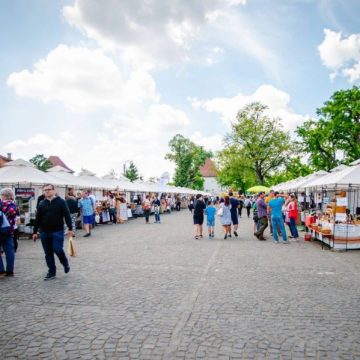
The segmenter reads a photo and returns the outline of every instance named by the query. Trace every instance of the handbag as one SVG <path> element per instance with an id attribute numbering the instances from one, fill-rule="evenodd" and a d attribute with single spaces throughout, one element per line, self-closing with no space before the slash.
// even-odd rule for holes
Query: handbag
<path id="1" fill-rule="evenodd" d="M 68 246 L 68 255 L 72 257 L 76 257 L 77 255 L 77 254 L 75 246 L 75 242 L 72 236 L 69 237 Z"/>
<path id="2" fill-rule="evenodd" d="M 218 217 L 219 216 L 223 216 L 224 211 L 223 207 L 220 207 L 217 212 Z"/>

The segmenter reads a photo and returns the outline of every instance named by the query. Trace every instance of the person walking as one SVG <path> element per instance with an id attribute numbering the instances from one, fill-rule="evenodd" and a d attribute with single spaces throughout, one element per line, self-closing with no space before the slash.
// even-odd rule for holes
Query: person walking
<path id="1" fill-rule="evenodd" d="M 287 238 L 287 236 L 284 224 L 284 220 L 282 211 L 282 207 L 284 203 L 284 198 L 282 198 L 286 195 L 280 195 L 278 191 L 274 193 L 275 198 L 271 199 L 268 204 L 268 211 L 270 212 L 273 231 L 274 243 L 279 243 L 278 233 L 277 233 L 276 229 L 279 227 L 282 235 L 283 243 L 287 244 L 288 243 Z"/>
<path id="2" fill-rule="evenodd" d="M 15 251 L 14 242 L 14 235 L 16 223 L 16 219 L 19 215 L 19 211 L 14 200 L 15 198 L 12 189 L 8 188 L 1 189 L 0 216 L 1 227 L 0 238 L 0 277 L 10 277 L 14 276 Z M 6 271 L 3 263 L 1 251 L 5 252 L 6 264 Z"/>
<path id="3" fill-rule="evenodd" d="M 153 202 L 154 210 L 155 219 L 155 223 L 161 224 L 160 223 L 160 205 L 161 205 L 160 201 L 158 197 L 156 197 Z"/>
<path id="4" fill-rule="evenodd" d="M 65 200 L 56 195 L 54 186 L 51 184 L 46 184 L 43 189 L 44 190 L 45 198 L 39 205 L 36 215 L 35 223 L 32 237 L 35 242 L 38 237 L 38 230 L 40 230 L 40 236 L 45 256 L 46 263 L 49 271 L 43 280 L 53 280 L 56 276 L 56 267 L 54 254 L 56 254 L 60 262 L 64 268 L 64 272 L 68 273 L 70 269 L 69 263 L 63 248 L 64 242 L 64 218 L 68 229 L 68 236 L 74 236 L 70 214 L 70 213 Z"/>
<path id="5" fill-rule="evenodd" d="M 251 208 L 252 205 L 251 200 L 249 196 L 247 196 L 244 202 L 244 206 L 246 209 L 247 213 L 247 217 L 250 218 L 250 214 Z"/>
<path id="6" fill-rule="evenodd" d="M 88 190 L 84 190 L 82 193 L 82 197 L 79 201 L 79 207 L 81 211 L 83 224 L 86 233 L 83 237 L 89 237 L 91 234 L 91 226 L 92 228 L 94 222 L 95 204 L 92 197 L 89 196 L 89 194 Z"/>
<path id="7" fill-rule="evenodd" d="M 238 228 L 238 214 L 239 200 L 234 197 L 232 191 L 229 191 L 229 195 L 231 207 L 230 209 L 231 213 L 231 217 L 233 228 L 233 232 L 236 237 L 238 236 L 237 230 Z"/>
<path id="8" fill-rule="evenodd" d="M 225 198 L 221 200 L 219 211 L 220 213 L 220 221 L 223 227 L 225 235 L 224 234 L 224 239 L 227 239 L 228 236 L 231 237 L 231 205 L 229 196 L 225 196 Z"/>
<path id="9" fill-rule="evenodd" d="M 70 215 L 72 223 L 72 227 L 74 235 L 75 237 L 76 227 L 76 221 L 79 214 L 79 211 L 78 202 L 76 198 L 76 196 L 73 191 L 73 189 L 69 189 L 68 195 L 66 197 L 66 199 L 65 199 L 70 212 Z"/>
<path id="10" fill-rule="evenodd" d="M 207 219 L 207 223 L 209 238 L 213 238 L 214 236 L 215 218 L 216 209 L 214 205 L 213 207 L 213 203 L 212 200 L 209 200 L 207 206 L 205 210 L 205 212 Z"/>
<path id="11" fill-rule="evenodd" d="M 151 206 L 150 195 L 147 195 L 142 205 L 143 207 L 143 208 L 145 219 L 146 224 L 149 224 L 149 219 L 151 208 Z"/>
<path id="12" fill-rule="evenodd" d="M 204 215 L 204 211 L 206 207 L 205 203 L 201 194 L 197 194 L 196 197 L 196 201 L 194 202 L 193 219 L 195 235 L 195 239 L 203 238 L 203 229 Z"/>
<path id="13" fill-rule="evenodd" d="M 116 215 L 116 200 L 114 195 L 110 193 L 108 201 L 109 201 L 109 209 L 110 223 L 116 224 L 117 220 Z"/>
<path id="14" fill-rule="evenodd" d="M 240 191 L 238 192 L 239 196 L 239 203 L 238 212 L 240 219 L 242 215 L 242 210 L 244 206 L 244 198 L 242 194 L 241 195 Z"/>
<path id="15" fill-rule="evenodd" d="M 265 202 L 265 194 L 264 192 L 260 192 L 256 203 L 258 215 L 258 220 L 260 223 L 260 228 L 253 234 L 260 240 L 266 240 L 266 239 L 263 234 L 264 234 L 265 229 L 268 227 L 268 223 L 267 206 Z"/>

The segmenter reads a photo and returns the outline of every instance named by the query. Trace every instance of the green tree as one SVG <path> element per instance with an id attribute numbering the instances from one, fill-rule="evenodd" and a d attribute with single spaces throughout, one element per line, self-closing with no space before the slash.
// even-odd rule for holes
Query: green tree
<path id="1" fill-rule="evenodd" d="M 202 165 L 204 164 L 206 159 L 212 156 L 212 153 L 205 150 L 180 134 L 176 134 L 169 142 L 170 152 L 166 154 L 165 158 L 174 162 L 176 166 L 175 171 L 174 182 L 176 186 L 186 187 L 200 190 L 203 189 L 204 184 L 204 180 L 199 170 Z"/>
<path id="2" fill-rule="evenodd" d="M 330 170 L 335 167 L 340 163 L 347 164 L 360 158 L 360 89 L 355 85 L 352 89 L 336 91 L 329 100 L 325 102 L 323 107 L 317 109 L 318 120 L 311 119 L 307 121 L 301 126 L 297 128 L 297 133 L 302 141 L 302 148 L 305 152 L 310 153 L 309 164 L 317 170 Z"/>
<path id="3" fill-rule="evenodd" d="M 29 160 L 32 163 L 40 170 L 43 171 L 45 171 L 53 166 L 53 164 L 42 154 L 37 154 Z"/>
<path id="4" fill-rule="evenodd" d="M 243 192 L 252 185 L 256 182 L 256 176 L 254 171 L 248 158 L 245 158 L 243 153 L 240 151 L 236 145 L 231 145 L 218 153 L 216 161 L 218 170 L 217 179 L 220 184 L 236 190 L 240 190 Z"/>
<path id="5" fill-rule="evenodd" d="M 308 175 L 314 172 L 309 165 L 303 163 L 299 155 L 288 159 L 284 165 L 284 170 L 279 169 L 279 171 L 274 172 L 267 180 L 268 185 L 272 185 L 295 179 L 299 177 Z"/>
<path id="6" fill-rule="evenodd" d="M 238 154 L 247 160 L 245 165 L 255 173 L 257 184 L 265 184 L 267 178 L 273 172 L 283 165 L 286 161 L 296 149 L 291 143 L 289 134 L 283 131 L 279 118 L 271 118 L 264 113 L 269 108 L 257 101 L 246 106 L 238 112 L 236 119 L 231 127 L 231 133 L 227 135 L 225 141 L 236 148 Z"/>
<path id="7" fill-rule="evenodd" d="M 128 178 L 131 182 L 133 182 L 138 179 L 142 179 L 142 176 L 139 175 L 138 170 L 136 166 L 133 161 L 130 161 L 129 167 L 127 169 L 125 166 L 123 174 L 124 176 L 124 177 Z"/>

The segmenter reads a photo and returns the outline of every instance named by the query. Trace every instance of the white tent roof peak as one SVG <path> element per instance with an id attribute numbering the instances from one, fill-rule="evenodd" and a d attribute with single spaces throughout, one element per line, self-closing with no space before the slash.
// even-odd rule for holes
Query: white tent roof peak
<path id="1" fill-rule="evenodd" d="M 115 174 L 109 173 L 109 174 L 102 176 L 102 179 L 119 180 L 118 179 Z"/>
<path id="2" fill-rule="evenodd" d="M 57 165 L 55 166 L 48 169 L 47 168 L 47 172 L 63 172 L 70 173 L 71 171 L 59 165 Z"/>
<path id="3" fill-rule="evenodd" d="M 323 175 L 324 175 L 324 176 L 328 174 L 328 172 L 323 170 L 320 170 L 316 172 L 312 175 L 321 175 L 319 176 Z"/>
<path id="4" fill-rule="evenodd" d="M 349 166 L 342 164 L 341 164 L 336 167 L 330 170 L 331 173 L 341 171 L 347 168 Z"/>
<path id="5" fill-rule="evenodd" d="M 350 163 L 351 166 L 358 165 L 360 164 L 360 159 L 358 159 Z"/>
<path id="6" fill-rule="evenodd" d="M 34 168 L 36 167 L 33 163 L 26 161 L 22 159 L 16 159 L 18 160 L 11 161 L 3 165 L 6 166 L 24 167 L 30 167 Z"/>
<path id="7" fill-rule="evenodd" d="M 95 176 L 96 174 L 86 169 L 82 168 L 80 174 L 79 172 L 79 176 Z"/>

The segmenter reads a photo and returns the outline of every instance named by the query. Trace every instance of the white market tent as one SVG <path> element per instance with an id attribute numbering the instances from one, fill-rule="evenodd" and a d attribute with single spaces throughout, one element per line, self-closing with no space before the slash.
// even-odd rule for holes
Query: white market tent
<path id="1" fill-rule="evenodd" d="M 333 181 L 334 175 L 343 171 L 349 167 L 345 165 L 340 165 L 330 170 L 330 173 L 320 178 L 316 178 L 306 184 L 305 188 L 316 188 L 320 187 L 320 188 L 326 183 L 330 181 L 331 182 Z"/>
<path id="2" fill-rule="evenodd" d="M 13 184 L 22 185 L 43 185 L 48 183 L 52 183 L 55 185 L 62 185 L 62 182 L 57 180 L 48 174 L 44 172 L 37 169 L 34 164 L 21 159 L 19 159 L 6 163 L 0 170 L 0 184 L 5 185 L 15 185 Z"/>
<path id="3" fill-rule="evenodd" d="M 328 172 L 320 170 L 314 173 L 308 175 L 304 177 L 301 177 L 283 187 L 282 191 L 283 190 L 288 191 L 302 191 L 306 188 L 307 184 L 311 183 L 312 182 L 316 180 L 314 179 L 321 181 L 321 180 L 324 176 L 328 175 Z"/>
<path id="4" fill-rule="evenodd" d="M 304 178 L 302 177 L 298 177 L 298 178 L 290 180 L 286 182 L 281 183 L 271 187 L 272 190 L 277 191 L 283 191 L 287 188 L 289 187 L 296 182 Z"/>
<path id="5" fill-rule="evenodd" d="M 56 166 L 49 169 L 46 173 L 37 169 L 34 164 L 21 159 L 17 159 L 6 164 L 0 170 L 0 184 L 12 186 L 41 186 L 45 184 L 50 183 L 58 187 L 66 188 L 66 187 L 89 188 L 99 190 L 117 190 L 130 192 L 178 193 L 192 195 L 199 193 L 210 196 L 210 193 L 185 188 L 170 186 L 159 183 L 143 182 L 132 182 L 122 179 L 118 179 L 113 175 L 100 178 L 90 171 L 83 168 L 79 176 L 72 175 L 67 169 L 60 166 Z"/>
<path id="6" fill-rule="evenodd" d="M 47 174 L 52 177 L 56 181 L 62 185 L 72 187 L 70 186 L 79 187 L 86 187 L 86 182 L 83 182 L 81 178 L 73 175 L 66 169 L 60 166 L 56 166 L 47 170 Z"/>
<path id="7" fill-rule="evenodd" d="M 316 182 L 308 184 L 308 187 L 332 188 L 343 188 L 356 187 L 360 187 L 360 164 L 344 168 L 343 170 L 332 173 Z"/>

